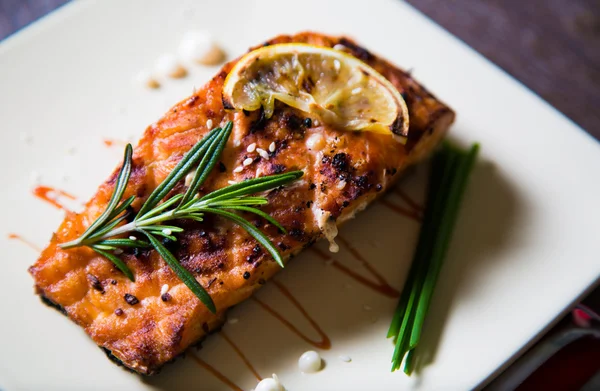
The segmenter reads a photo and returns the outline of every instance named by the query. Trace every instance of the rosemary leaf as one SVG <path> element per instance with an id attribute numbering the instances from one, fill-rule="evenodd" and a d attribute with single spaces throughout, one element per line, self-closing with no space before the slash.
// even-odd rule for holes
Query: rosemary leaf
<path id="1" fill-rule="evenodd" d="M 133 282 L 135 282 L 134 275 L 124 262 L 119 258 L 115 255 L 110 252 L 101 249 L 94 245 L 90 247 L 96 252 L 104 257 L 108 259 L 122 272 Z"/>
<path id="2" fill-rule="evenodd" d="M 134 196 L 130 196 L 129 198 L 124 201 L 121 202 L 113 211 L 110 216 L 108 220 L 109 221 L 113 219 L 118 216 L 118 215 L 124 211 L 132 204 L 136 197 Z"/>
<path id="3" fill-rule="evenodd" d="M 287 233 L 284 227 L 279 224 L 276 220 L 269 215 L 262 211 L 256 208 L 245 206 L 231 205 L 225 208 L 230 209 L 244 211 L 255 214 L 261 217 L 278 228 L 281 233 Z"/>
<path id="4" fill-rule="evenodd" d="M 223 188 L 212 192 L 199 199 L 202 201 L 209 201 L 213 202 L 218 200 L 236 197 L 241 197 L 246 195 L 258 193 L 266 190 L 270 190 L 277 187 L 288 183 L 302 177 L 303 173 L 302 171 L 294 171 L 292 172 L 286 173 L 250 179 Z"/>
<path id="5" fill-rule="evenodd" d="M 167 248 L 162 245 L 162 243 L 151 234 L 145 233 L 152 245 L 173 271 L 200 300 L 209 310 L 212 314 L 216 313 L 216 307 L 210 296 L 202 286 L 198 282 L 191 273 L 184 268 L 177 260 Z"/>
<path id="6" fill-rule="evenodd" d="M 80 238 L 81 242 L 91 235 L 97 228 L 102 226 L 111 216 L 113 211 L 120 201 L 127 185 L 131 172 L 132 163 L 131 158 L 133 153 L 131 143 L 126 145 L 123 163 L 118 175 L 113 193 L 105 210 L 88 228 Z"/>
<path id="7" fill-rule="evenodd" d="M 228 122 L 219 136 L 217 136 L 211 144 L 210 148 L 210 152 L 207 152 L 196 170 L 196 173 L 178 208 L 184 205 L 194 197 L 218 161 L 221 154 L 231 133 L 233 125 L 232 122 Z"/>
<path id="8" fill-rule="evenodd" d="M 140 240 L 122 239 L 107 239 L 96 243 L 95 246 L 102 245 L 116 247 L 139 248 L 145 248 L 150 247 L 149 243 Z"/>
<path id="9" fill-rule="evenodd" d="M 224 217 L 231 220 L 243 228 L 259 242 L 262 246 L 266 248 L 277 263 L 283 268 L 284 268 L 283 260 L 277 249 L 265 234 L 264 234 L 245 219 L 238 215 L 237 214 L 220 209 L 216 208 L 205 208 L 205 212 L 216 214 Z"/>
<path id="10" fill-rule="evenodd" d="M 193 169 L 196 164 L 204 155 L 214 137 L 217 137 L 222 130 L 221 128 L 216 128 L 211 131 L 187 153 L 159 186 L 151 194 L 143 205 L 138 213 L 137 218 L 145 217 L 145 213 L 149 211 L 155 207 L 176 185 L 182 179 Z"/>

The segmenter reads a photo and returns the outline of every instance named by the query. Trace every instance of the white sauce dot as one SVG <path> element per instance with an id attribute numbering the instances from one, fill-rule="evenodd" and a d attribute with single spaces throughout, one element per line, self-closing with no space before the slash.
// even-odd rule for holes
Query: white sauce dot
<path id="1" fill-rule="evenodd" d="M 169 285 L 168 284 L 164 284 L 161 288 L 160 295 L 161 293 L 161 296 L 167 293 L 169 289 Z"/>
<path id="2" fill-rule="evenodd" d="M 178 49 L 178 54 L 183 61 L 190 62 L 196 62 L 205 65 L 215 65 L 223 61 L 225 56 L 222 50 L 214 41 L 208 33 L 200 31 L 190 31 L 184 35 Z"/>
<path id="3" fill-rule="evenodd" d="M 152 88 L 155 89 L 160 87 L 160 84 L 155 79 L 149 70 L 141 70 L 136 74 L 135 79 L 137 83 L 144 87 Z"/>
<path id="4" fill-rule="evenodd" d="M 283 386 L 276 375 L 274 373 L 271 378 L 266 378 L 260 381 L 255 389 L 255 391 L 284 391 L 284 387 Z"/>
<path id="5" fill-rule="evenodd" d="M 298 363 L 299 368 L 302 373 L 314 373 L 319 371 L 322 367 L 322 360 L 318 352 L 312 351 L 307 351 L 300 356 Z"/>
<path id="6" fill-rule="evenodd" d="M 156 74 L 160 77 L 165 78 L 169 77 L 176 78 L 184 77 L 187 73 L 187 72 L 179 63 L 177 59 L 174 55 L 170 54 L 164 54 L 157 59 L 155 66 L 155 70 Z"/>

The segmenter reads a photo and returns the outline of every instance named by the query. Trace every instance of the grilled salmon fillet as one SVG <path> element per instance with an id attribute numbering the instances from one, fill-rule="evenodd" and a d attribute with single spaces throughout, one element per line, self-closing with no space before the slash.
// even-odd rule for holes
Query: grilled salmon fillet
<path id="1" fill-rule="evenodd" d="M 404 145 L 393 141 L 390 136 L 366 132 L 349 132 L 330 127 L 293 108 L 277 103 L 274 115 L 267 120 L 260 112 L 233 112 L 224 110 L 221 93 L 224 80 L 236 60 L 225 65 L 217 75 L 193 95 L 173 107 L 156 123 L 148 127 L 134 151 L 131 178 L 123 198 L 135 195 L 139 198 L 132 205 L 135 211 L 196 142 L 208 132 L 207 121 L 212 120 L 213 128 L 230 120 L 234 123 L 233 131 L 219 163 L 200 191 L 208 192 L 228 185 L 228 181 L 239 181 L 257 176 L 296 170 L 304 170 L 304 176 L 290 185 L 268 193 L 269 204 L 262 207 L 289 231 L 285 235 L 254 215 L 245 216 L 264 232 L 278 247 L 285 260 L 326 235 L 333 236 L 339 224 L 350 218 L 395 183 L 401 172 L 427 155 L 441 139 L 454 119 L 453 111 L 416 82 L 410 75 L 344 37 L 334 37 L 308 32 L 295 35 L 282 35 L 262 44 L 305 43 L 329 47 L 343 45 L 346 51 L 370 65 L 388 79 L 405 98 L 410 114 L 409 141 Z M 58 307 L 83 328 L 95 342 L 128 368 L 145 375 L 152 374 L 223 323 L 227 309 L 243 301 L 281 269 L 266 251 L 243 229 L 227 220 L 209 215 L 204 222 L 180 222 L 185 230 L 169 248 L 181 263 L 204 286 L 216 305 L 217 313 L 213 315 L 178 278 L 154 250 L 128 249 L 120 256 L 135 275 L 135 283 L 129 280 L 107 260 L 86 247 L 64 250 L 57 245 L 77 238 L 104 210 L 114 188 L 118 169 L 99 188 L 82 213 L 68 213 L 37 261 L 29 270 L 34 279 L 37 292 L 45 301 Z M 268 159 L 255 152 L 247 153 L 247 147 L 254 143 L 269 153 Z M 233 172 L 248 156 L 255 160 L 240 172 Z M 168 294 L 161 297 L 161 287 L 166 284 L 170 287 Z M 185 184 L 181 183 L 172 192 L 184 192 Z M 268 151 L 274 141 L 275 151 Z"/>

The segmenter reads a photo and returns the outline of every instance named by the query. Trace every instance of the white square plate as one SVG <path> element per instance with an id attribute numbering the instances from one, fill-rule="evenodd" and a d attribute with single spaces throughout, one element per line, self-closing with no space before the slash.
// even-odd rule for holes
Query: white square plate
<path id="1" fill-rule="evenodd" d="M 432 361 L 418 377 L 389 372 L 392 344 L 384 338 L 397 300 L 381 297 L 320 260 L 308 250 L 278 276 L 332 339 L 333 349 L 321 352 L 326 362 L 325 370 L 313 375 L 300 375 L 295 363 L 300 354 L 311 347 L 283 326 L 252 300 L 231 311 L 240 322 L 223 327 L 264 377 L 276 372 L 289 390 L 399 390 L 408 386 L 428 390 L 467 390 L 485 382 L 595 283 L 600 273 L 600 209 L 598 205 L 600 148 L 587 134 L 497 68 L 404 3 L 397 1 L 212 1 L 108 0 L 73 2 L 0 45 L 0 143 L 3 172 L 1 250 L 5 254 L 0 279 L 3 316 L 0 325 L 0 388 L 4 390 L 133 390 L 224 389 L 228 388 L 189 358 L 168 366 L 159 376 L 145 379 L 114 366 L 77 326 L 39 302 L 26 269 L 38 255 L 18 242 L 3 239 L 15 232 L 42 246 L 60 222 L 63 213 L 31 196 L 32 178 L 38 172 L 42 183 L 61 187 L 86 201 L 118 162 L 122 151 L 104 147 L 102 138 L 133 139 L 172 105 L 209 79 L 217 68 L 194 66 L 188 78 L 165 82 L 163 88 L 153 92 L 131 82 L 138 71 L 150 67 L 160 54 L 174 51 L 183 34 L 190 29 L 209 30 L 232 57 L 277 34 L 311 30 L 350 35 L 367 48 L 414 72 L 415 77 L 458 112 L 451 134 L 459 143 L 481 142 L 482 153 L 468 189 L 452 245 L 433 302 L 423 338 L 423 352 L 431 352 Z M 397 289 L 401 288 L 417 236 L 418 224 L 392 214 L 379 202 L 341 231 Z M 254 388 L 256 381 L 224 339 L 215 334 L 197 354 L 244 389 Z M 317 335 L 271 283 L 257 297 L 277 308 L 311 338 Z M 421 198 L 426 169 L 422 167 L 400 185 L 414 197 Z M 346 250 L 335 257 L 359 273 L 366 273 Z M 390 194 L 387 200 L 401 206 L 402 199 Z M 341 354 L 352 357 L 350 364 L 338 359 Z"/>

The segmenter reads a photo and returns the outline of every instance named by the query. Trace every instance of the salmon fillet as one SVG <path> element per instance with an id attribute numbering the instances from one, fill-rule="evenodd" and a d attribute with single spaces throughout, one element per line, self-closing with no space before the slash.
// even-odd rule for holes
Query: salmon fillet
<path id="1" fill-rule="evenodd" d="M 267 193 L 269 203 L 261 209 L 271 215 L 288 230 L 286 235 L 253 214 L 245 216 L 276 244 L 285 260 L 326 235 L 334 236 L 338 225 L 353 216 L 395 183 L 401 172 L 427 155 L 441 139 L 454 119 L 453 111 L 416 82 L 410 75 L 344 37 L 334 37 L 308 32 L 289 36 L 278 36 L 262 45 L 297 42 L 332 47 L 338 44 L 385 76 L 405 98 L 410 113 L 410 129 L 406 146 L 393 141 L 390 136 L 366 132 L 348 132 L 330 127 L 291 107 L 278 103 L 271 119 L 265 119 L 260 112 L 233 112 L 224 110 L 221 93 L 225 78 L 236 60 L 226 64 L 216 76 L 190 97 L 174 106 L 157 122 L 147 128 L 134 152 L 131 178 L 123 198 L 134 195 L 138 197 L 132 206 L 136 211 L 196 142 L 208 132 L 207 121 L 211 119 L 214 127 L 233 121 L 233 130 L 220 162 L 201 189 L 207 192 L 226 186 L 228 182 L 295 170 L 304 170 L 304 176 L 290 185 Z M 178 278 L 154 250 L 128 249 L 120 257 L 135 274 L 135 283 L 129 280 L 107 260 L 85 247 L 63 250 L 57 245 L 78 238 L 104 210 L 114 188 L 118 169 L 99 188 L 82 213 L 68 213 L 37 261 L 29 270 L 34 279 L 37 293 L 47 302 L 58 307 L 72 320 L 85 329 L 93 341 L 126 367 L 145 375 L 152 374 L 223 324 L 227 309 L 245 300 L 281 269 L 267 252 L 243 229 L 227 220 L 208 215 L 204 222 L 180 222 L 185 230 L 169 248 L 184 267 L 194 275 L 211 296 L 218 311 L 213 315 Z M 267 160 L 255 152 L 247 153 L 247 147 L 253 143 L 267 152 L 272 141 L 276 147 Z M 255 160 L 240 172 L 233 172 L 249 156 Z M 166 302 L 161 297 L 161 288 L 166 283 L 170 288 Z M 180 183 L 172 193 L 185 192 L 185 183 Z"/>

